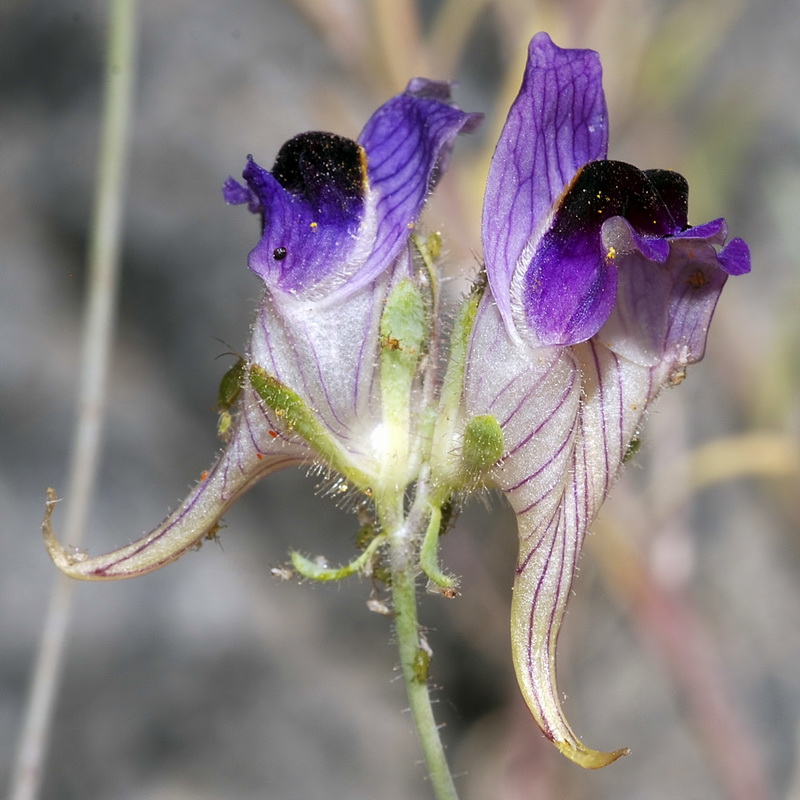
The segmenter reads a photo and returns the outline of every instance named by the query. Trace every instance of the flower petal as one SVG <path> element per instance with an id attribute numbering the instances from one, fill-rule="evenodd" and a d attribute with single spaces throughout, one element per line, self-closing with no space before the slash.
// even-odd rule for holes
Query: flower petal
<path id="1" fill-rule="evenodd" d="M 227 201 L 248 202 L 261 213 L 263 222 L 262 236 L 257 246 L 251 251 L 248 261 L 250 269 L 260 276 L 272 290 L 298 295 L 311 290 L 338 268 L 345 272 L 358 267 L 363 257 L 359 235 L 364 220 L 366 197 L 366 165 L 364 151 L 354 142 L 331 134 L 311 133 L 295 137 L 283 146 L 270 174 L 249 157 L 243 176 L 249 186 L 250 197 L 230 183 L 226 184 L 225 194 Z"/>
<path id="2" fill-rule="evenodd" d="M 413 266 L 407 247 L 391 266 L 370 285 L 331 308 L 287 296 L 278 302 L 270 292 L 265 292 L 253 332 L 248 359 L 297 392 L 305 404 L 315 412 L 343 454 L 342 463 L 350 463 L 357 469 L 376 474 L 381 453 L 376 452 L 374 430 L 381 413 L 376 370 L 381 315 L 391 287 L 409 275 Z M 71 553 L 59 544 L 49 523 L 53 505 L 49 502 L 44 527 L 47 546 L 56 565 L 69 576 L 89 580 L 109 580 L 138 576 L 170 563 L 215 534 L 225 511 L 251 486 L 273 471 L 306 462 L 329 465 L 289 428 L 279 413 L 265 407 L 250 384 L 245 384 L 238 402 L 236 420 L 230 441 L 212 469 L 202 478 L 175 512 L 139 541 L 95 558 Z"/>
<path id="3" fill-rule="evenodd" d="M 292 298 L 279 298 L 266 291 L 253 328 L 250 352 L 252 362 L 296 392 L 361 471 L 376 474 L 381 454 L 375 445 L 375 429 L 381 417 L 378 368 L 380 340 L 380 321 L 388 297 L 395 284 L 412 274 L 413 263 L 407 246 L 392 265 L 367 286 L 343 299 L 336 306 Z"/>
<path id="4" fill-rule="evenodd" d="M 245 204 L 263 216 L 262 240 L 250 254 L 249 265 L 273 291 L 334 304 L 370 283 L 397 258 L 431 191 L 444 168 L 457 133 L 474 129 L 482 115 L 464 113 L 451 102 L 449 85 L 416 78 L 403 93 L 385 103 L 368 122 L 357 143 L 329 133 L 314 132 L 298 135 L 283 146 L 270 173 L 250 158 L 243 174 L 247 188 L 228 178 L 222 191 L 227 203 Z"/>
<path id="5" fill-rule="evenodd" d="M 503 490 L 517 513 L 520 543 L 512 606 L 512 650 L 521 691 L 532 713 L 547 737 L 568 757 L 586 767 L 602 767 L 627 751 L 603 753 L 588 748 L 576 737 L 562 712 L 556 680 L 556 642 L 586 529 L 602 501 L 641 413 L 629 410 L 636 407 L 643 409 L 649 384 L 643 369 L 639 380 L 625 387 L 619 373 L 620 359 L 606 350 L 581 344 L 579 359 L 570 349 L 548 348 L 533 349 L 510 340 L 494 303 L 484 298 L 472 333 L 465 390 L 466 415 L 492 414 L 502 427 L 507 451 L 492 477 L 495 485 Z M 622 403 L 628 403 L 628 418 L 623 419 Z"/>
<path id="6" fill-rule="evenodd" d="M 647 408 L 663 387 L 682 378 L 685 366 L 702 358 L 711 315 L 727 275 L 719 264 L 715 245 L 724 232 L 719 227 L 710 240 L 672 238 L 667 261 L 662 266 L 633 251 L 622 258 L 617 308 L 598 336 L 572 347 L 533 347 L 510 337 L 490 294 L 482 300 L 471 336 L 464 395 L 467 417 L 489 413 L 497 419 L 503 432 L 506 452 L 491 477 L 493 484 L 504 491 L 517 515 L 520 544 L 512 607 L 512 648 L 519 684 L 530 710 L 546 735 L 568 757 L 585 767 L 602 767 L 627 751 L 603 753 L 589 749 L 575 736 L 561 709 L 556 679 L 556 643 L 584 537 L 612 484 Z M 615 216 L 603 226 L 627 234 L 629 247 L 634 247 L 630 224 Z M 744 256 L 734 251 L 741 269 Z"/>
<path id="7" fill-rule="evenodd" d="M 667 233 L 674 233 L 687 228 L 688 202 L 688 183 L 682 175 L 676 172 L 668 170 L 652 169 L 642 171 L 649 183 L 658 194 L 664 206 L 668 211 L 672 229 L 663 231 Z M 670 227 L 662 224 L 663 228 Z"/>
<path id="8" fill-rule="evenodd" d="M 504 319 L 511 330 L 510 286 L 515 268 L 524 249 L 545 230 L 553 205 L 580 167 L 588 162 L 605 157 L 607 149 L 607 114 L 601 80 L 602 72 L 597 52 L 587 50 L 569 50 L 558 48 L 545 33 L 540 33 L 531 41 L 525 75 L 519 94 L 511 108 L 491 164 L 483 208 L 483 245 L 489 282 Z"/>
<path id="9" fill-rule="evenodd" d="M 410 81 L 405 91 L 385 103 L 369 120 L 358 140 L 367 153 L 367 172 L 370 192 L 375 195 L 376 234 L 372 249 L 362 268 L 347 285 L 347 291 L 352 292 L 372 281 L 398 254 L 415 222 L 421 213 L 425 202 L 446 168 L 457 134 L 473 132 L 483 118 L 482 114 L 464 112 L 453 103 L 448 83 L 417 78 Z"/>
<path id="10" fill-rule="evenodd" d="M 657 171 L 646 173 L 624 162 L 604 160 L 592 162 L 582 167 L 560 199 L 550 224 L 529 255 L 527 250 L 521 255 L 512 290 L 512 308 L 519 294 L 522 318 L 517 327 L 532 335 L 532 343 L 565 346 L 585 341 L 596 333 L 611 313 L 616 295 L 618 249 L 605 243 L 601 236 L 602 223 L 614 217 L 625 217 L 634 242 L 625 244 L 629 248 L 635 247 L 653 260 L 664 260 L 670 249 L 661 237 L 678 232 L 684 215 L 688 192 L 684 179 L 676 173 Z M 674 209 L 667 206 L 659 188 L 663 189 Z"/>
<path id="11" fill-rule="evenodd" d="M 739 274 L 749 268 L 749 251 L 741 240 L 733 240 L 718 253 L 716 248 L 724 239 L 727 229 L 723 220 L 717 220 L 688 230 L 674 237 L 662 241 L 668 246 L 668 256 L 663 263 L 655 263 L 639 250 L 640 240 L 620 217 L 609 220 L 603 227 L 603 239 L 607 246 L 619 250 L 616 260 L 619 276 L 617 302 L 613 312 L 598 334 L 598 340 L 615 352 L 638 364 L 679 375 L 686 366 L 703 358 L 708 328 L 719 296 L 729 274 Z"/>
<path id="12" fill-rule="evenodd" d="M 745 241 L 737 237 L 733 237 L 727 244 L 718 255 L 718 261 L 721 267 L 730 275 L 736 276 L 749 273 L 751 268 L 750 250 Z"/>
<path id="13" fill-rule="evenodd" d="M 175 560 L 204 541 L 215 536 L 224 512 L 255 483 L 266 475 L 283 468 L 301 463 L 306 456 L 305 448 L 278 436 L 260 407 L 252 389 L 248 387 L 243 392 L 240 414 L 231 439 L 215 465 L 201 479 L 180 506 L 157 527 L 139 540 L 109 553 L 93 557 L 71 552 L 59 544 L 52 529 L 50 519 L 55 501 L 55 493 L 49 489 L 47 509 L 43 525 L 45 541 L 52 559 L 62 572 L 71 577 L 86 580 L 110 580 L 134 577 L 157 569 Z"/>
<path id="14" fill-rule="evenodd" d="M 722 219 L 691 229 L 687 224 L 688 186 L 679 174 L 658 170 L 643 172 L 627 164 L 606 160 L 606 122 L 599 61 L 593 52 L 560 50 L 542 33 L 531 44 L 525 77 L 492 161 L 483 211 L 483 237 L 489 290 L 483 298 L 471 333 L 464 390 L 464 418 L 493 417 L 501 428 L 505 451 L 490 479 L 505 492 L 517 514 L 520 544 L 512 608 L 512 645 L 518 680 L 527 704 L 546 736 L 568 757 L 585 767 L 603 767 L 628 751 L 604 753 L 588 749 L 575 735 L 562 712 L 556 681 L 556 643 L 584 536 L 621 466 L 645 410 L 664 385 L 681 379 L 685 366 L 702 358 L 710 318 L 727 275 L 749 271 L 749 250 L 740 239 L 721 249 L 728 231 Z"/>

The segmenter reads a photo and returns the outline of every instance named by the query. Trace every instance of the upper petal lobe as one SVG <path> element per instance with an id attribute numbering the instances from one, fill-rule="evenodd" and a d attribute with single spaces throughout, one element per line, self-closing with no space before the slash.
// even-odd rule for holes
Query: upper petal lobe
<path id="1" fill-rule="evenodd" d="M 270 172 L 250 159 L 243 174 L 247 188 L 230 179 L 223 190 L 228 203 L 246 203 L 263 217 L 262 239 L 250 255 L 250 266 L 265 282 L 270 290 L 332 304 L 368 285 L 394 262 L 404 247 L 427 198 L 446 165 L 456 134 L 473 129 L 482 116 L 461 111 L 450 99 L 450 85 L 415 78 L 403 93 L 387 101 L 369 120 L 357 142 L 327 133 L 301 134 L 285 144 Z"/>
<path id="2" fill-rule="evenodd" d="M 483 245 L 489 282 L 506 324 L 510 325 L 510 287 L 514 270 L 523 251 L 545 228 L 553 205 L 580 167 L 590 161 L 604 158 L 607 151 L 607 111 L 601 82 L 602 74 L 598 53 L 587 50 L 566 50 L 556 47 L 543 32 L 532 39 L 525 75 L 520 92 L 510 111 L 494 155 L 488 178 L 483 211 Z"/>

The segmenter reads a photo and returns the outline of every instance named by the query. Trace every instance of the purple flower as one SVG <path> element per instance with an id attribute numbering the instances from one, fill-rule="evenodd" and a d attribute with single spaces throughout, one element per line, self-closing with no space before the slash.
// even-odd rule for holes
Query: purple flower
<path id="1" fill-rule="evenodd" d="M 388 101 L 370 119 L 356 142 L 333 134 L 313 132 L 297 135 L 282 147 L 270 172 L 265 170 L 250 157 L 243 173 L 247 187 L 229 178 L 223 193 L 230 204 L 248 203 L 251 210 L 260 214 L 264 225 L 261 240 L 250 255 L 249 266 L 277 296 L 288 294 L 320 304 L 333 304 L 367 286 L 386 271 L 407 244 L 409 233 L 447 162 L 455 134 L 474 129 L 482 115 L 464 113 L 450 102 L 450 84 L 421 79 L 411 80 L 405 92 Z"/>
<path id="2" fill-rule="evenodd" d="M 66 552 L 57 542 L 46 518 L 47 544 L 58 567 L 73 577 L 102 580 L 135 576 L 167 564 L 216 533 L 221 516 L 252 485 L 270 472 L 303 462 L 342 472 L 345 481 L 367 491 L 383 468 L 375 430 L 382 416 L 378 372 L 381 318 L 390 293 L 399 283 L 417 277 L 408 241 L 427 198 L 445 168 L 457 133 L 473 130 L 482 115 L 466 114 L 451 102 L 449 85 L 415 78 L 404 91 L 377 109 L 356 142 L 328 133 L 303 133 L 283 145 L 270 172 L 249 158 L 243 173 L 244 185 L 228 178 L 223 193 L 229 204 L 245 204 L 262 219 L 262 236 L 249 256 L 249 268 L 264 280 L 265 290 L 252 331 L 236 413 L 225 450 L 177 510 L 144 538 L 115 552 L 91 558 Z M 237 396 L 237 380 L 222 393 Z"/>
<path id="3" fill-rule="evenodd" d="M 607 160 L 607 116 L 598 55 L 593 51 L 559 49 L 543 32 L 532 40 L 522 88 L 511 109 L 491 165 L 484 204 L 483 241 L 489 287 L 478 310 L 468 352 L 464 398 L 466 416 L 493 414 L 503 431 L 505 453 L 490 477 L 509 499 L 517 515 L 520 544 L 512 605 L 512 646 L 518 679 L 528 706 L 547 737 L 568 757 L 585 767 L 602 767 L 627 751 L 604 753 L 589 749 L 576 737 L 562 712 L 556 682 L 556 643 L 583 538 L 618 472 L 645 411 L 663 386 L 680 381 L 687 365 L 702 359 L 710 319 L 727 276 L 749 272 L 749 250 L 741 238 L 726 242 L 727 228 L 722 218 L 693 228 L 687 224 L 688 186 L 679 174 L 660 170 L 642 171 L 628 164 Z"/>

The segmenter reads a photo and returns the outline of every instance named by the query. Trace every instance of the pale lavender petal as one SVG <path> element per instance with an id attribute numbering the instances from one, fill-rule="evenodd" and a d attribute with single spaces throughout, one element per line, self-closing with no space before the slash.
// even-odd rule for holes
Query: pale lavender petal
<path id="1" fill-rule="evenodd" d="M 616 305 L 613 312 L 595 337 L 598 342 L 642 366 L 656 366 L 662 356 L 668 326 L 669 298 L 673 283 L 669 272 L 637 252 L 618 259 L 621 266 Z"/>
<path id="2" fill-rule="evenodd" d="M 489 293 L 481 303 L 471 338 L 464 396 L 466 418 L 481 414 L 494 414 L 504 434 L 505 453 L 491 476 L 492 483 L 504 491 L 517 515 L 520 546 L 512 604 L 512 648 L 519 684 L 530 710 L 546 735 L 568 757 L 585 767 L 601 767 L 627 751 L 599 752 L 586 747 L 573 733 L 564 715 L 556 681 L 556 644 L 584 536 L 612 485 L 647 408 L 663 387 L 682 377 L 684 368 L 702 357 L 711 316 L 727 274 L 719 265 L 716 243 L 695 238 L 671 239 L 669 259 L 661 266 L 645 258 L 636 249 L 629 224 L 615 216 L 605 225 L 629 236 L 627 255 L 621 259 L 618 307 L 598 336 L 569 348 L 535 347 L 511 338 Z"/>
<path id="3" fill-rule="evenodd" d="M 556 677 L 556 642 L 585 533 L 609 487 L 645 405 L 650 387 L 649 371 L 623 363 L 615 355 L 590 343 L 573 348 L 532 348 L 510 341 L 496 306 L 485 298 L 479 309 L 470 345 L 465 393 L 466 415 L 493 414 L 503 429 L 506 453 L 491 477 L 494 484 L 503 490 L 517 514 L 520 544 L 512 606 L 512 650 L 521 690 L 531 711 L 544 732 L 566 755 L 584 766 L 598 767 L 615 759 L 625 751 L 603 753 L 586 748 L 575 735 L 562 712 Z"/>
<path id="4" fill-rule="evenodd" d="M 587 748 L 573 732 L 563 713 L 556 677 L 556 650 L 558 634 L 569 596 L 584 537 L 616 476 L 626 450 L 654 388 L 650 371 L 625 361 L 591 341 L 570 349 L 575 369 L 581 378 L 582 401 L 569 429 L 566 425 L 554 447 L 562 451 L 566 443 L 569 460 L 557 489 L 539 485 L 536 477 L 524 484 L 528 494 L 510 493 L 508 487 L 520 484 L 520 474 L 531 470 L 509 459 L 498 478 L 517 512 L 520 545 L 512 605 L 512 652 L 522 692 L 544 732 L 566 757 L 587 768 L 603 767 L 628 751 L 623 749 L 604 753 Z M 558 491 L 561 498 L 555 511 L 539 514 L 530 504 L 546 490 Z"/>
<path id="5" fill-rule="evenodd" d="M 60 545 L 50 525 L 50 507 L 43 526 L 47 547 L 56 565 L 70 577 L 86 580 L 111 580 L 135 577 L 162 567 L 216 535 L 223 515 L 249 488 L 265 476 L 282 468 L 299 464 L 307 457 L 307 449 L 300 444 L 288 442 L 279 437 L 261 408 L 252 391 L 248 389 L 243 394 L 234 431 L 224 451 L 208 473 L 204 474 L 180 506 L 156 528 L 137 541 L 109 553 L 92 557 L 71 552 Z"/>
<path id="6" fill-rule="evenodd" d="M 642 366 L 657 367 L 669 373 L 680 374 L 685 367 L 703 358 L 707 333 L 716 303 L 727 278 L 732 269 L 749 270 L 749 251 L 732 241 L 734 251 L 716 250 L 726 235 L 724 220 L 716 220 L 662 241 L 668 246 L 668 257 L 661 264 L 648 259 L 648 251 L 640 252 L 641 240 L 621 218 L 613 218 L 602 227 L 605 245 L 617 249 L 616 262 L 619 276 L 617 302 L 613 312 L 597 335 L 598 342 Z M 722 256 L 733 251 L 733 257 L 728 264 Z"/>
<path id="7" fill-rule="evenodd" d="M 728 276 L 727 272 L 721 267 L 716 249 L 710 244 L 700 241 L 674 240 L 671 247 L 670 257 L 665 267 L 672 277 L 668 313 L 669 325 L 664 338 L 661 368 L 669 370 L 669 375 L 681 376 L 686 365 L 695 363 L 703 358 L 709 329 L 715 308 Z"/>
<path id="8" fill-rule="evenodd" d="M 512 608 L 512 645 L 517 676 L 527 704 L 547 737 L 568 757 L 585 767 L 602 767 L 627 751 L 597 752 L 581 744 L 564 717 L 556 681 L 556 644 L 583 539 L 621 466 L 646 409 L 664 386 L 679 381 L 686 366 L 702 358 L 711 316 L 726 277 L 749 271 L 748 247 L 738 238 L 723 247 L 728 232 L 723 219 L 688 227 L 688 185 L 678 173 L 659 170 L 642 171 L 621 162 L 606 161 L 606 123 L 599 62 L 593 52 L 560 50 L 542 33 L 532 42 L 523 87 L 511 110 L 491 166 L 484 205 L 483 234 L 489 289 L 479 308 L 471 338 L 464 395 L 466 418 L 490 413 L 498 420 L 504 436 L 505 454 L 490 477 L 505 492 L 517 514 L 520 546 Z"/>
<path id="9" fill-rule="evenodd" d="M 268 292 L 264 295 L 252 332 L 250 355 L 252 361 L 287 386 L 301 398 L 347 453 L 349 460 L 365 472 L 377 475 L 381 454 L 375 447 L 375 429 L 381 418 L 379 380 L 377 372 L 380 342 L 380 320 L 388 295 L 399 280 L 409 276 L 414 267 L 407 247 L 389 268 L 363 289 L 345 297 L 336 305 L 316 303 L 291 297 L 277 297 Z"/>

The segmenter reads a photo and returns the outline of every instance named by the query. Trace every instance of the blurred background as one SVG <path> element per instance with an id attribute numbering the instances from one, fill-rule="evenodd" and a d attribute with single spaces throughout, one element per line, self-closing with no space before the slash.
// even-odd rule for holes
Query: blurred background
<path id="1" fill-rule="evenodd" d="M 488 115 L 481 132 L 459 140 L 453 165 L 425 219 L 446 238 L 454 295 L 463 290 L 480 261 L 480 203 L 491 152 L 522 73 L 528 39 L 544 28 L 560 46 L 595 48 L 603 60 L 611 126 L 611 158 L 683 172 L 690 182 L 690 220 L 697 223 L 722 215 L 753 248 L 753 274 L 730 282 L 721 300 L 705 358 L 677 391 L 666 392 L 647 419 L 641 450 L 611 495 L 587 543 L 560 642 L 560 682 L 568 715 L 584 742 L 602 749 L 631 745 L 632 755 L 600 772 L 583 772 L 546 743 L 518 697 L 510 659 L 507 622 L 516 542 L 513 517 L 497 497 L 470 505 L 443 543 L 443 563 L 463 578 L 458 600 L 424 597 L 420 613 L 432 646 L 436 709 L 464 800 L 800 800 L 800 494 L 798 490 L 800 238 L 800 5 L 786 0 L 427 0 L 171 0 L 143 0 L 118 329 L 101 474 L 86 544 L 95 554 L 127 542 L 157 524 L 213 459 L 219 447 L 213 403 L 232 350 L 244 350 L 260 287 L 245 261 L 259 234 L 256 218 L 221 201 L 222 180 L 241 171 L 247 152 L 267 166 L 282 143 L 300 130 L 321 129 L 355 137 L 371 112 L 415 75 L 457 80 L 459 105 Z M 352 557 L 356 520 L 317 495 L 314 479 L 298 471 L 269 477 L 231 511 L 220 540 L 157 573 L 134 581 L 79 586 L 42 796 L 46 800 L 345 800 L 429 797 L 391 640 L 390 620 L 366 608 L 374 587 L 365 579 L 319 586 L 277 581 L 271 574 L 292 547 L 339 562 Z M 0 0 L 0 763 L 3 792 L 10 776 L 31 669 L 55 572 L 38 534 L 46 486 L 64 489 L 75 408 L 87 237 L 99 133 L 106 9 L 101 0 Z"/>

